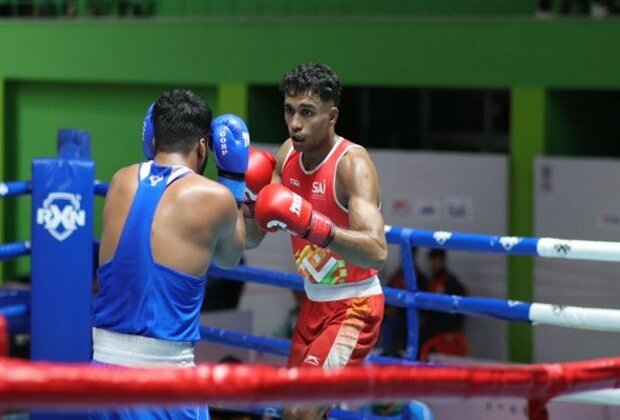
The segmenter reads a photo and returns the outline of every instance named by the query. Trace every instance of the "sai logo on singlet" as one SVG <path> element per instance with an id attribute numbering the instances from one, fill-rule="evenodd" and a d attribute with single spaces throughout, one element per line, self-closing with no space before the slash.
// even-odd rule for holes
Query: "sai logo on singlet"
<path id="1" fill-rule="evenodd" d="M 324 180 L 320 181 L 313 181 L 312 186 L 312 193 L 316 194 L 323 195 L 326 193 L 326 182 L 327 181 Z"/>
<path id="2" fill-rule="evenodd" d="M 85 226 L 85 211 L 80 208 L 81 197 L 75 194 L 64 192 L 51 192 L 43 202 L 43 206 L 37 209 L 36 223 L 43 226 L 57 241 L 62 241 L 68 237 L 81 226 Z"/>

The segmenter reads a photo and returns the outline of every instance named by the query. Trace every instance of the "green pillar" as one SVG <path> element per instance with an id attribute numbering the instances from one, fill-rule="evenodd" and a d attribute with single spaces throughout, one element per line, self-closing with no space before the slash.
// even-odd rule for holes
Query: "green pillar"
<path id="1" fill-rule="evenodd" d="M 544 154 L 545 147 L 546 115 L 547 101 L 545 89 L 538 87 L 516 87 L 511 90 L 510 159 L 509 216 L 509 234 L 516 236 L 533 236 L 534 224 L 534 173 L 533 169 L 535 156 Z M 508 299 L 533 302 L 533 257 L 514 256 L 509 258 Z M 533 358 L 533 337 L 531 325 L 514 322 L 509 324 L 508 335 L 509 361 L 529 363 Z"/>
<path id="2" fill-rule="evenodd" d="M 248 111 L 248 94 L 249 90 L 247 85 L 242 83 L 232 83 L 230 84 L 222 84 L 217 87 L 217 112 L 215 112 L 215 116 L 225 113 L 232 113 L 237 115 L 247 121 Z"/>

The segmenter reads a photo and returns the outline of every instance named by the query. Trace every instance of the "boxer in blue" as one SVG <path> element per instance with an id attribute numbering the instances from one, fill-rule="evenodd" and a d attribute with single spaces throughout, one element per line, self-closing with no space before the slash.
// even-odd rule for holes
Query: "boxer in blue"
<path id="1" fill-rule="evenodd" d="M 199 314 L 204 295 L 206 271 L 211 262 L 223 267 L 232 267 L 240 261 L 245 243 L 245 226 L 241 206 L 244 200 L 245 186 L 244 175 L 248 165 L 249 147 L 249 134 L 243 120 L 233 115 L 226 115 L 211 121 L 212 113 L 205 101 L 188 90 L 173 90 L 162 95 L 149 110 L 146 121 L 144 145 L 145 158 L 152 160 L 120 169 L 112 179 L 103 211 L 103 228 L 99 258 L 101 264 L 97 273 L 99 288 L 93 304 L 93 363 L 129 367 L 163 366 L 190 367 L 194 364 L 193 346 L 200 339 Z M 91 418 L 108 419 L 208 419 L 207 406 L 146 407 L 96 411 L 91 412 Z M 213 152 L 218 170 L 218 183 L 202 177 L 210 147 Z"/>

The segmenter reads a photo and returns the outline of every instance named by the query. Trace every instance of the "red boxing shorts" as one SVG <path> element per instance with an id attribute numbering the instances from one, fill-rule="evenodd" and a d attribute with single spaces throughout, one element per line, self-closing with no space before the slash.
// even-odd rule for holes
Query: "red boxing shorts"
<path id="1" fill-rule="evenodd" d="M 333 368 L 362 363 L 377 341 L 383 316 L 385 299 L 383 294 L 325 302 L 310 301 L 306 296 L 302 299 L 299 316 L 292 336 L 292 347 L 288 362 L 288 367 L 310 366 L 315 367 Z"/>

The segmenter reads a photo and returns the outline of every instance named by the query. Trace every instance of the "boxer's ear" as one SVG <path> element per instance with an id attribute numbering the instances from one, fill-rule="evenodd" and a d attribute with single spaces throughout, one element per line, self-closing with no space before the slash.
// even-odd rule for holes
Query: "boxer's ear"
<path id="1" fill-rule="evenodd" d="M 339 114 L 339 110 L 336 106 L 332 106 L 328 112 L 329 124 L 331 125 L 335 125 L 337 121 Z"/>

